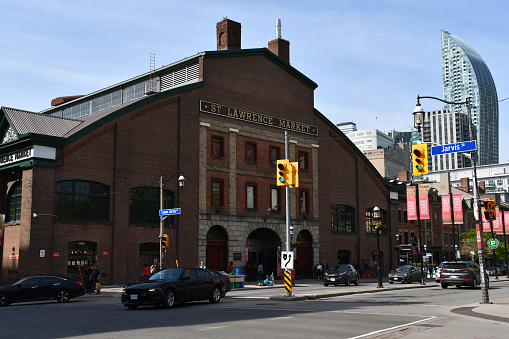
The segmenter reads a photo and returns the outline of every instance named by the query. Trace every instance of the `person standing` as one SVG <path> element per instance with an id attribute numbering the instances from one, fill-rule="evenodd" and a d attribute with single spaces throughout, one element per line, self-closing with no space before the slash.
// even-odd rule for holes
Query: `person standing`
<path id="1" fill-rule="evenodd" d="M 317 275 L 317 279 L 320 280 L 322 279 L 322 274 L 323 274 L 322 272 L 323 268 L 320 262 L 317 264 L 316 271 Z"/>
<path id="2" fill-rule="evenodd" d="M 263 267 L 262 263 L 259 263 L 257 270 L 258 272 L 258 279 L 259 285 L 262 285 L 263 283 Z"/>
<path id="3" fill-rule="evenodd" d="M 206 268 L 206 267 L 203 261 L 201 261 L 200 264 L 200 268 Z"/>
<path id="4" fill-rule="evenodd" d="M 90 294 L 94 293 L 94 289 L 95 289 L 97 283 L 99 283 L 99 281 L 101 274 L 99 269 L 98 268 L 96 263 L 94 263 L 92 267 L 92 270 L 90 276 L 90 280 L 91 288 L 89 292 L 89 294 Z M 98 288 L 97 294 L 101 293 L 100 292 L 100 290 Z"/>
<path id="5" fill-rule="evenodd" d="M 363 270 L 364 268 L 364 273 L 363 278 L 369 277 L 368 278 L 372 277 L 370 275 L 370 271 L 369 266 L 367 262 L 365 262 L 364 265 Z"/>
<path id="6" fill-rule="evenodd" d="M 233 261 L 230 261 L 230 265 L 228 267 L 227 271 L 228 275 L 230 273 L 235 273 L 235 263 L 234 265 Z"/>
<path id="7" fill-rule="evenodd" d="M 145 263 L 144 272 L 144 278 L 147 279 L 148 279 L 148 278 L 150 274 L 150 270 L 147 263 L 146 265 Z"/>
<path id="8" fill-rule="evenodd" d="M 376 261 L 372 261 L 372 265 L 373 273 L 374 278 L 377 278 L 378 274 L 378 265 Z"/>

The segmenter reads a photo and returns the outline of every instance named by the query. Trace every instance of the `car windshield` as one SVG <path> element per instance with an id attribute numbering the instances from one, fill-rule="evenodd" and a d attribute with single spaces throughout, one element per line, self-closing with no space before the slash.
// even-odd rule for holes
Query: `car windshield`
<path id="1" fill-rule="evenodd" d="M 462 269 L 467 268 L 467 265 L 464 263 L 447 263 L 444 265 L 444 269 Z"/>
<path id="2" fill-rule="evenodd" d="M 332 266 L 331 271 L 346 272 L 348 271 L 348 265 L 342 265 L 338 266 Z"/>
<path id="3" fill-rule="evenodd" d="M 176 269 L 168 269 L 160 271 L 156 273 L 149 278 L 149 280 L 161 280 L 174 281 L 178 280 L 182 273 L 183 269 L 179 268 L 174 268 Z"/>
<path id="4" fill-rule="evenodd" d="M 405 266 L 401 267 L 396 268 L 396 270 L 394 271 L 399 272 L 409 272 L 411 268 L 408 266 Z"/>

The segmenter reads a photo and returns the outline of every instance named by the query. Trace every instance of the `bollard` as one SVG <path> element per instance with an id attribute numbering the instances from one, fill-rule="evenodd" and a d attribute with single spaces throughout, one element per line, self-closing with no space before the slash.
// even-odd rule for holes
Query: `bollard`
<path id="1" fill-rule="evenodd" d="M 291 272 L 290 270 L 286 270 L 285 269 L 284 274 L 285 290 L 287 294 L 287 296 L 292 296 L 292 285 Z"/>

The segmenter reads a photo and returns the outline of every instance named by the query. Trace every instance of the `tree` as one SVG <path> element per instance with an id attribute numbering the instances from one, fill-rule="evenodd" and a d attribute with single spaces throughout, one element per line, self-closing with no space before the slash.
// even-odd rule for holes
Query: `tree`
<path id="1" fill-rule="evenodd" d="M 475 228 L 468 232 L 460 234 L 461 240 L 460 253 L 470 258 L 472 250 L 477 256 L 478 251 L 477 240 L 477 233 Z M 483 232 L 484 253 L 487 260 L 492 260 L 493 256 L 493 251 L 487 245 L 487 240 L 491 238 L 491 233 L 487 232 Z M 499 247 L 495 251 L 498 263 L 501 263 L 505 261 L 505 244 L 502 242 L 500 242 Z"/>

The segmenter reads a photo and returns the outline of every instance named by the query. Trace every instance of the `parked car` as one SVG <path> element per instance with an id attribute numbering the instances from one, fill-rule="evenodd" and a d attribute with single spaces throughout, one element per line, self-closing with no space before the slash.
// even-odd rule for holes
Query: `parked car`
<path id="1" fill-rule="evenodd" d="M 121 301 L 123 305 L 130 309 L 135 309 L 139 306 L 152 305 L 158 306 L 160 305 L 164 308 L 171 308 L 177 303 L 181 303 L 191 301 L 208 300 L 212 303 L 216 303 L 231 290 L 231 283 L 227 275 L 213 270 L 194 267 L 186 268 L 173 268 L 160 271 L 154 274 L 147 280 L 143 282 L 125 286 L 122 292 Z"/>
<path id="2" fill-rule="evenodd" d="M 475 289 L 481 281 L 481 274 L 479 265 L 475 262 L 471 261 L 460 261 L 456 262 L 446 262 L 440 272 L 441 287 L 445 289 L 450 285 L 454 285 L 458 287 L 465 286 L 469 286 Z M 485 278 L 488 287 L 489 285 L 489 278 L 486 273 Z"/>
<path id="3" fill-rule="evenodd" d="M 40 300 L 55 299 L 60 303 L 68 302 L 72 298 L 85 295 L 84 281 L 76 279 L 62 276 L 52 275 L 38 275 L 25 278 L 9 286 L 0 287 L 0 306 L 6 306 L 12 303 L 16 302 Z"/>
<path id="4" fill-rule="evenodd" d="M 507 266 L 504 264 L 498 264 L 497 267 L 499 269 L 498 274 L 501 275 L 507 275 Z"/>
<path id="5" fill-rule="evenodd" d="M 323 276 L 324 286 L 328 286 L 329 284 L 333 284 L 336 286 L 340 284 L 344 284 L 347 286 L 352 283 L 358 286 L 360 277 L 358 272 L 352 265 L 348 264 L 344 264 L 340 265 L 331 266 L 329 270 L 325 272 Z"/>
<path id="6" fill-rule="evenodd" d="M 443 267 L 446 262 L 447 264 L 447 261 L 443 261 L 445 262 L 441 262 L 437 267 L 434 274 L 434 278 L 437 284 L 438 283 L 440 282 L 440 271 Z"/>
<path id="7" fill-rule="evenodd" d="M 390 284 L 393 284 L 394 282 L 411 283 L 414 281 L 420 281 L 422 278 L 421 270 L 414 266 L 410 265 L 406 265 L 397 268 L 389 273 L 388 279 Z"/>

